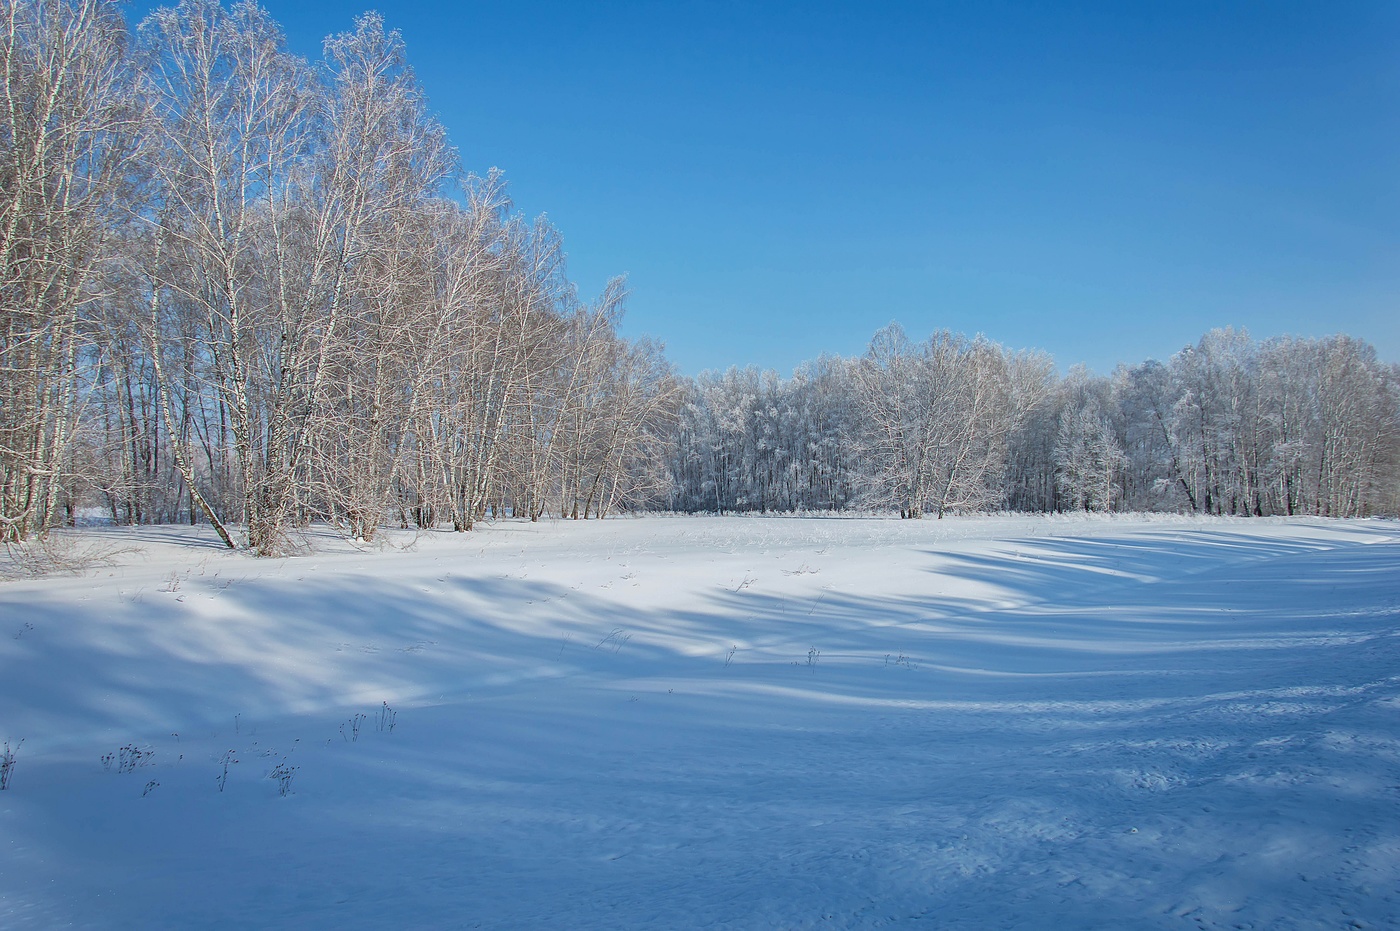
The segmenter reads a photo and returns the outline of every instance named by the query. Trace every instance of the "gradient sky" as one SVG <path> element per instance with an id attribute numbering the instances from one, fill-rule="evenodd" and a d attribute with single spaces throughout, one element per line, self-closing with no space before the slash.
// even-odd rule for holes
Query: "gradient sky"
<path id="1" fill-rule="evenodd" d="M 571 275 L 588 298 L 613 274 L 627 273 L 632 291 L 624 333 L 656 337 L 683 373 L 753 364 L 784 373 L 824 352 L 859 355 L 876 329 L 895 319 L 919 339 L 942 327 L 1050 353 L 1063 370 L 1078 362 L 1104 374 L 1118 363 L 1167 358 L 1214 326 L 1244 327 L 1256 337 L 1347 333 L 1369 340 L 1387 362 L 1400 354 L 1400 3 L 1133 3 L 525 2 L 379 4 L 388 25 L 404 35 L 410 60 L 469 171 L 503 168 L 521 211 L 547 214 L 565 237 Z M 320 37 L 347 29 L 372 0 L 263 0 L 299 54 L 318 59 Z"/>

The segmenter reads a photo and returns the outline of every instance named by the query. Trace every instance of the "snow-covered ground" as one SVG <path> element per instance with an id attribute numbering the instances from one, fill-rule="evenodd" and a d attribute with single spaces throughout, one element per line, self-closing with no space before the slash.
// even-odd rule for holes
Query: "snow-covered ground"
<path id="1" fill-rule="evenodd" d="M 1400 524 L 1379 521 L 996 518 L 944 520 L 653 518 L 485 526 L 469 534 L 402 535 L 363 552 L 323 534 L 307 556 L 265 562 L 221 550 L 207 531 L 168 527 L 83 531 L 72 545 L 108 549 L 105 563 L 71 576 L 0 583 L 0 737 L 14 753 L 9 788 L 0 794 L 0 928 L 131 928 L 1323 928 L 1400 926 Z"/>

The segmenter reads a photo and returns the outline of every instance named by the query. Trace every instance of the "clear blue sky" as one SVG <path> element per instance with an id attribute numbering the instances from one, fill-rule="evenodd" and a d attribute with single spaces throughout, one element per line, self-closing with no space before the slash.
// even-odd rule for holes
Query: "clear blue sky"
<path id="1" fill-rule="evenodd" d="M 548 214 L 566 238 L 572 276 L 588 297 L 612 274 L 627 272 L 632 290 L 625 333 L 657 337 L 682 372 L 752 364 L 784 372 L 824 351 L 858 355 L 876 329 L 896 319 L 916 338 L 943 327 L 1053 354 L 1062 369 L 1081 361 L 1096 371 L 1170 355 L 1214 326 L 1245 327 L 1256 337 L 1347 332 L 1371 341 L 1386 361 L 1400 361 L 1400 3 L 1133 3 L 523 2 L 381 4 L 469 171 L 503 168 L 522 211 Z M 318 58 L 320 36 L 347 29 L 372 0 L 264 0 L 298 53 Z"/>

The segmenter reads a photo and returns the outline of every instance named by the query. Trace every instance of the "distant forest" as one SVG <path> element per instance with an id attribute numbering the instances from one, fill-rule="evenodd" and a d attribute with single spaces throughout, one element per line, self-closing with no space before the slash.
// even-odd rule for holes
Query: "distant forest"
<path id="1" fill-rule="evenodd" d="M 0 59 L 0 543 L 28 540 L 97 506 L 117 523 L 209 522 L 227 545 L 278 554 L 297 526 L 325 520 L 366 541 L 384 526 L 467 529 L 493 516 L 595 518 L 619 511 L 881 511 L 911 517 L 989 510 L 1169 510 L 1214 514 L 1363 516 L 1400 510 L 1400 370 L 1355 338 L 1252 340 L 1242 332 L 1215 330 L 1165 362 L 1059 376 L 1050 358 L 943 331 L 916 343 L 895 324 L 879 332 L 861 358 L 821 357 L 786 379 L 752 369 L 678 377 L 657 344 L 618 335 L 628 292 L 621 278 L 587 301 L 567 278 L 561 237 L 546 221 L 518 215 L 500 173 L 466 174 L 407 63 L 401 38 L 372 13 L 325 42 L 323 60 L 313 64 L 288 53 L 280 28 L 256 4 L 195 1 L 155 11 L 133 30 L 107 0 L 4 0 Z"/>
<path id="2" fill-rule="evenodd" d="M 685 511 L 897 510 L 906 517 L 995 509 L 1030 511 L 1188 511 L 1217 515 L 1315 515 L 1345 517 L 1396 513 L 1400 499 L 1400 366 L 1379 363 L 1372 346 L 1344 335 L 1318 340 L 1280 338 L 1261 343 L 1230 329 L 1214 330 L 1164 363 L 1150 361 L 1099 376 L 1077 369 L 1060 378 L 1042 353 L 1011 353 L 993 343 L 944 332 L 915 344 L 894 324 L 876 335 L 866 354 L 853 360 L 827 356 L 801 368 L 790 380 L 750 369 L 686 380 L 669 473 L 673 481 L 669 507 Z"/>

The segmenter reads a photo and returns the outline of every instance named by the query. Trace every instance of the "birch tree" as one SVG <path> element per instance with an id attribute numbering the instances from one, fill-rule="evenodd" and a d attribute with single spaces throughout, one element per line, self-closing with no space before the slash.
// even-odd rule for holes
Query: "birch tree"
<path id="1" fill-rule="evenodd" d="M 257 5 L 244 1 L 227 10 L 210 0 L 187 0 L 175 8 L 157 9 L 141 26 L 146 49 L 145 90 L 157 120 L 161 147 L 156 155 L 158 251 L 166 260 L 152 267 L 152 317 L 158 327 L 170 315 L 189 319 L 174 324 L 197 334 L 201 353 L 211 361 L 211 387 L 231 429 L 248 543 L 256 552 L 269 553 L 280 548 L 288 516 L 290 471 L 286 401 L 301 373 L 291 371 L 300 336 L 287 312 L 293 304 L 289 215 L 297 201 L 297 175 L 311 147 L 313 74 L 305 63 L 286 52 L 281 31 Z M 210 519 L 230 543 L 223 518 L 211 513 Z M 160 340 L 152 338 L 152 351 L 160 351 Z"/>
<path id="2" fill-rule="evenodd" d="M 278 398 L 269 445 L 281 451 L 282 475 L 294 476 L 308 436 L 315 436 L 320 415 L 341 414 L 326 421 L 332 429 L 320 431 L 322 442 L 341 446 L 342 480 L 324 483 L 348 519 L 352 535 L 369 540 L 380 522 L 398 469 L 393 457 L 404 441 L 405 365 L 398 352 L 409 329 L 418 324 L 424 303 L 432 300 L 430 276 L 409 251 L 423 250 L 423 211 L 439 209 L 433 204 L 455 174 L 456 156 L 441 125 L 427 113 L 426 98 L 407 62 L 401 35 L 386 30 L 379 14 L 366 14 L 357 19 L 354 30 L 325 40 L 325 92 L 317 121 L 320 132 L 309 193 L 310 225 L 303 280 L 291 283 L 280 297 L 288 340 Z"/>

